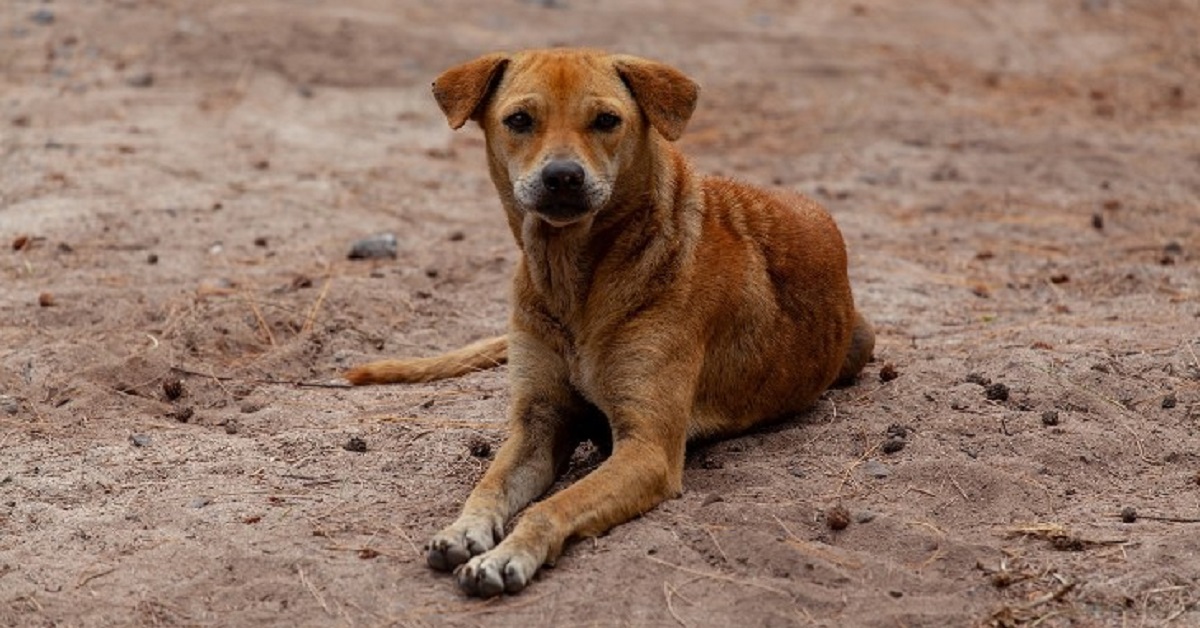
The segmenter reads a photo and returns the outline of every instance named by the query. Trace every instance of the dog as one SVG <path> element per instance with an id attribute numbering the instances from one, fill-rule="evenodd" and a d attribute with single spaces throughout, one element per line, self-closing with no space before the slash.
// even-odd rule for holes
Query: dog
<path id="1" fill-rule="evenodd" d="M 872 357 L 875 333 L 853 303 L 844 240 L 830 215 L 814 201 L 795 193 L 766 191 L 727 179 L 697 174 L 671 143 L 682 135 L 696 104 L 700 87 L 683 73 L 661 62 L 592 50 L 554 49 L 486 55 L 445 71 L 433 84 L 433 95 L 454 130 L 473 120 L 484 130 L 489 171 L 521 255 L 512 280 L 512 313 L 506 336 L 490 338 L 438 357 L 375 362 L 354 368 L 345 375 L 355 385 L 426 381 L 457 376 L 507 361 L 510 382 L 509 435 L 454 522 L 433 537 L 426 549 L 430 568 L 455 572 L 461 590 L 479 598 L 522 591 L 542 565 L 554 562 L 570 538 L 597 536 L 681 493 L 686 442 L 732 435 L 806 409 L 833 383 L 852 381 Z M 608 455 L 594 471 L 560 492 L 534 503 L 553 484 L 579 443 L 594 440 Z M 529 506 L 505 536 L 511 517 Z"/>

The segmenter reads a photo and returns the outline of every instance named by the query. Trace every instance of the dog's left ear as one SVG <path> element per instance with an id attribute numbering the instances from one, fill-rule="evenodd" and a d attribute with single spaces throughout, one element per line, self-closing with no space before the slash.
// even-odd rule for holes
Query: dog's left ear
<path id="1" fill-rule="evenodd" d="M 509 60 L 505 54 L 493 53 L 451 68 L 440 75 L 433 83 L 432 89 L 435 99 L 447 118 L 451 128 L 458 129 L 471 119 L 477 119 L 481 106 L 499 81 Z"/>
<path id="2" fill-rule="evenodd" d="M 665 64 L 631 56 L 620 55 L 614 57 L 614 64 L 619 75 L 630 90 L 639 106 L 653 127 L 668 140 L 673 141 L 681 136 L 694 110 L 699 95 L 699 85 L 679 71 Z"/>

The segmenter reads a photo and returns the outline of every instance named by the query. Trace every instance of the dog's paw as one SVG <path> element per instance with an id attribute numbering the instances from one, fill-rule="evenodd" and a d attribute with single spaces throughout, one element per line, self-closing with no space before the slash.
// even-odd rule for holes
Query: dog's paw
<path id="1" fill-rule="evenodd" d="M 498 541 L 499 531 L 492 522 L 481 519 L 461 518 L 434 536 L 427 546 L 427 563 L 431 568 L 441 571 L 451 571 L 471 559 L 492 549 Z"/>
<path id="2" fill-rule="evenodd" d="M 529 554 L 499 548 L 485 554 L 476 556 L 456 571 L 459 586 L 466 594 L 483 598 L 489 598 L 504 592 L 517 593 L 527 586 L 539 566 L 539 561 Z"/>

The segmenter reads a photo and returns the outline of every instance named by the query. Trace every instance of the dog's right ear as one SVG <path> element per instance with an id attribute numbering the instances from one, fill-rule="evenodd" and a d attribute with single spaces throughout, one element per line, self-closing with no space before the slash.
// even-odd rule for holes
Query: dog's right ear
<path id="1" fill-rule="evenodd" d="M 433 95 L 447 118 L 451 128 L 458 129 L 471 119 L 476 119 L 487 97 L 499 81 L 509 60 L 505 54 L 493 53 L 454 67 L 446 71 L 435 80 L 432 86 Z"/>

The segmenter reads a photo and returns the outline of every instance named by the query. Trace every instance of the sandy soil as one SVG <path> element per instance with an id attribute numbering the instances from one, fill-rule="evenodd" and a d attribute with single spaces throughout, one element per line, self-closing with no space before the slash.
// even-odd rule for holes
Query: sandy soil
<path id="1" fill-rule="evenodd" d="M 1111 626 L 1200 625 L 1200 8 L 1195 0 L 845 2 L 564 0 L 420 1 L 8 0 L 0 14 L 0 625 L 148 625 Z M 700 109 L 681 144 L 703 169 L 808 192 L 828 205 L 847 235 L 858 302 L 880 331 L 877 358 L 856 386 L 828 393 L 812 411 L 768 430 L 692 450 L 682 496 L 598 539 L 575 544 L 522 595 L 481 603 L 461 597 L 450 579 L 425 568 L 419 546 L 453 515 L 504 434 L 504 371 L 433 385 L 358 389 L 327 387 L 344 367 L 373 357 L 435 352 L 504 329 L 507 277 L 517 258 L 485 171 L 479 130 L 451 133 L 426 90 L 438 71 L 483 51 L 551 44 L 597 45 L 673 62 L 704 84 Z M 355 240 L 382 231 L 397 234 L 397 259 L 348 261 Z M 596 453 L 581 450 L 570 476 L 596 466 Z"/>

